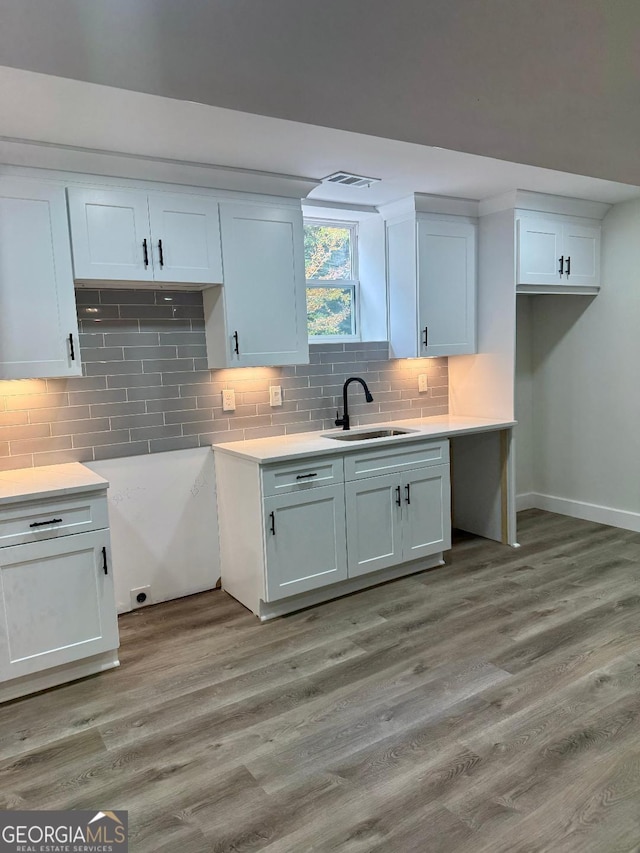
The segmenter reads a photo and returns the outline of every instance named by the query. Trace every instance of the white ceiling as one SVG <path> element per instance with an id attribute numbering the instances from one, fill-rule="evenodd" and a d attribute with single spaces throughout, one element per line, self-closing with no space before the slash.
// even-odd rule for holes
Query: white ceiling
<path id="1" fill-rule="evenodd" d="M 8 68 L 0 66 L 0 127 L 3 136 L 94 149 L 320 178 L 342 168 L 383 179 L 366 190 L 324 184 L 311 192 L 311 197 L 352 204 L 377 205 L 417 192 L 476 199 L 491 197 L 516 188 L 614 203 L 640 195 L 637 187 L 441 149 L 277 119 Z"/>
<path id="2" fill-rule="evenodd" d="M 306 0 L 134 0 L 0 0 L 0 64 L 247 112 L 418 144 L 435 146 L 640 185 L 640 61 L 637 47 L 640 34 L 639 0 Z M 329 152 L 299 166 L 317 174 L 343 167 Z M 407 148 L 408 170 L 416 169 L 420 156 Z M 365 144 L 361 159 L 376 161 L 376 154 Z M 380 171 L 374 163 L 364 171 Z M 425 181 L 439 183 L 432 173 Z"/>

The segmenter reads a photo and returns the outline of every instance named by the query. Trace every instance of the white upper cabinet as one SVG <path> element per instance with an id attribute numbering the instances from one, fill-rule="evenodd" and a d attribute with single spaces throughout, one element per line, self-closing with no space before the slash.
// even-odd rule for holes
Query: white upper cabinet
<path id="1" fill-rule="evenodd" d="M 387 223 L 387 269 L 389 289 L 389 312 L 390 350 L 392 357 L 426 357 L 476 353 L 476 295 L 477 283 L 476 260 L 477 227 L 474 220 L 464 217 L 439 218 L 428 214 L 417 214 L 401 220 Z"/>
<path id="2" fill-rule="evenodd" d="M 218 284 L 222 282 L 222 268 L 217 200 L 209 197 L 178 193 L 146 192 L 142 190 L 124 190 L 68 188 L 68 197 L 75 279 L 79 281 L 171 283 L 175 284 Z"/>
<path id="3" fill-rule="evenodd" d="M 420 345 L 419 356 L 439 356 L 474 353 L 476 349 L 476 225 L 467 222 L 435 221 L 426 217 L 418 217 L 418 290 Z"/>
<path id="4" fill-rule="evenodd" d="M 168 193 L 154 193 L 149 195 L 149 210 L 150 228 L 153 241 L 153 265 L 155 281 L 198 283 L 202 284 L 219 283 L 223 281 L 218 202 L 211 198 Z"/>
<path id="5" fill-rule="evenodd" d="M 288 206 L 220 203 L 224 288 L 204 291 L 204 300 L 209 367 L 241 367 L 308 363 L 308 337 L 307 333 L 302 214 L 300 207 Z"/>
<path id="6" fill-rule="evenodd" d="M 562 237 L 562 226 L 559 222 L 540 219 L 519 219 L 518 224 L 518 284 L 560 284 L 560 265 Z"/>
<path id="7" fill-rule="evenodd" d="M 597 289 L 600 283 L 600 246 L 601 230 L 600 225 L 576 221 L 564 216 L 558 215 L 554 217 L 539 217 L 520 216 L 517 221 L 517 285 L 522 287 L 524 292 L 532 292 L 531 288 L 538 287 L 542 293 L 545 286 L 557 292 L 569 292 L 580 289 Z"/>
<path id="8" fill-rule="evenodd" d="M 568 223 L 563 226 L 563 247 L 565 258 L 564 279 L 569 286 L 600 286 L 600 249 L 601 229 L 599 225 L 584 225 L 572 223 Z"/>
<path id="9" fill-rule="evenodd" d="M 151 259 L 151 240 L 147 196 L 145 192 L 137 192 L 68 188 L 70 222 L 72 237 L 74 273 L 77 280 L 153 281 L 153 267 Z"/>
<path id="10" fill-rule="evenodd" d="M 80 353 L 64 188 L 51 183 L 2 176 L 0 180 L 0 379 L 10 379 L 76 376 L 81 374 Z"/>

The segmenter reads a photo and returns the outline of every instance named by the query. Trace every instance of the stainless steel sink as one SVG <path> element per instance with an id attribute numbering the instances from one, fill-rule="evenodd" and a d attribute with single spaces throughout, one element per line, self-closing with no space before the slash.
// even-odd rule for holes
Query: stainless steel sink
<path id="1" fill-rule="evenodd" d="M 375 429 L 367 431 L 347 431 L 337 434 L 325 434 L 323 437 L 341 441 L 356 441 L 367 440 L 404 435 L 416 432 L 415 430 L 400 429 L 392 428 L 384 428 L 382 429 Z"/>

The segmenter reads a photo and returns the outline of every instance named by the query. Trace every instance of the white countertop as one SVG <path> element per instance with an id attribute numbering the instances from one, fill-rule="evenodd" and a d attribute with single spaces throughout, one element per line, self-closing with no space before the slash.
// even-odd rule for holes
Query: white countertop
<path id="1" fill-rule="evenodd" d="M 106 490 L 109 482 L 80 463 L 68 463 L 57 465 L 18 469 L 0 473 L 0 505 L 31 499 L 42 499 L 67 495 L 79 492 Z"/>
<path id="2" fill-rule="evenodd" d="M 342 434 L 340 429 L 312 432 L 235 442 L 213 444 L 214 451 L 227 453 L 263 464 L 292 460 L 318 455 L 338 454 L 376 446 L 406 443 L 427 438 L 447 438 L 452 436 L 491 431 L 509 428 L 517 423 L 513 420 L 498 420 L 474 417 L 462 417 L 445 415 L 426 418 L 385 422 L 352 428 L 351 433 L 366 432 L 379 428 L 402 428 L 415 431 L 405 435 L 356 441 L 338 441 L 324 436 L 331 434 Z"/>

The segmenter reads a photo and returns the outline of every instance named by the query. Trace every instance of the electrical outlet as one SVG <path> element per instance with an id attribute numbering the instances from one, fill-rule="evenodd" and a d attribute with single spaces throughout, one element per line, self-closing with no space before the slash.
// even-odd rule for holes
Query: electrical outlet
<path id="1" fill-rule="evenodd" d="M 281 386 L 270 386 L 269 390 L 270 394 L 270 406 L 273 407 L 282 406 L 282 391 Z"/>
<path id="2" fill-rule="evenodd" d="M 418 388 L 419 392 L 427 392 L 428 388 L 427 374 L 420 374 L 418 377 Z"/>
<path id="3" fill-rule="evenodd" d="M 222 405 L 223 411 L 228 412 L 235 411 L 236 407 L 235 400 L 235 391 L 232 389 L 226 389 L 222 391 Z"/>
<path id="4" fill-rule="evenodd" d="M 153 600 L 151 594 L 151 587 L 148 585 L 139 588 L 131 589 L 130 593 L 131 609 L 137 609 L 152 604 Z"/>

